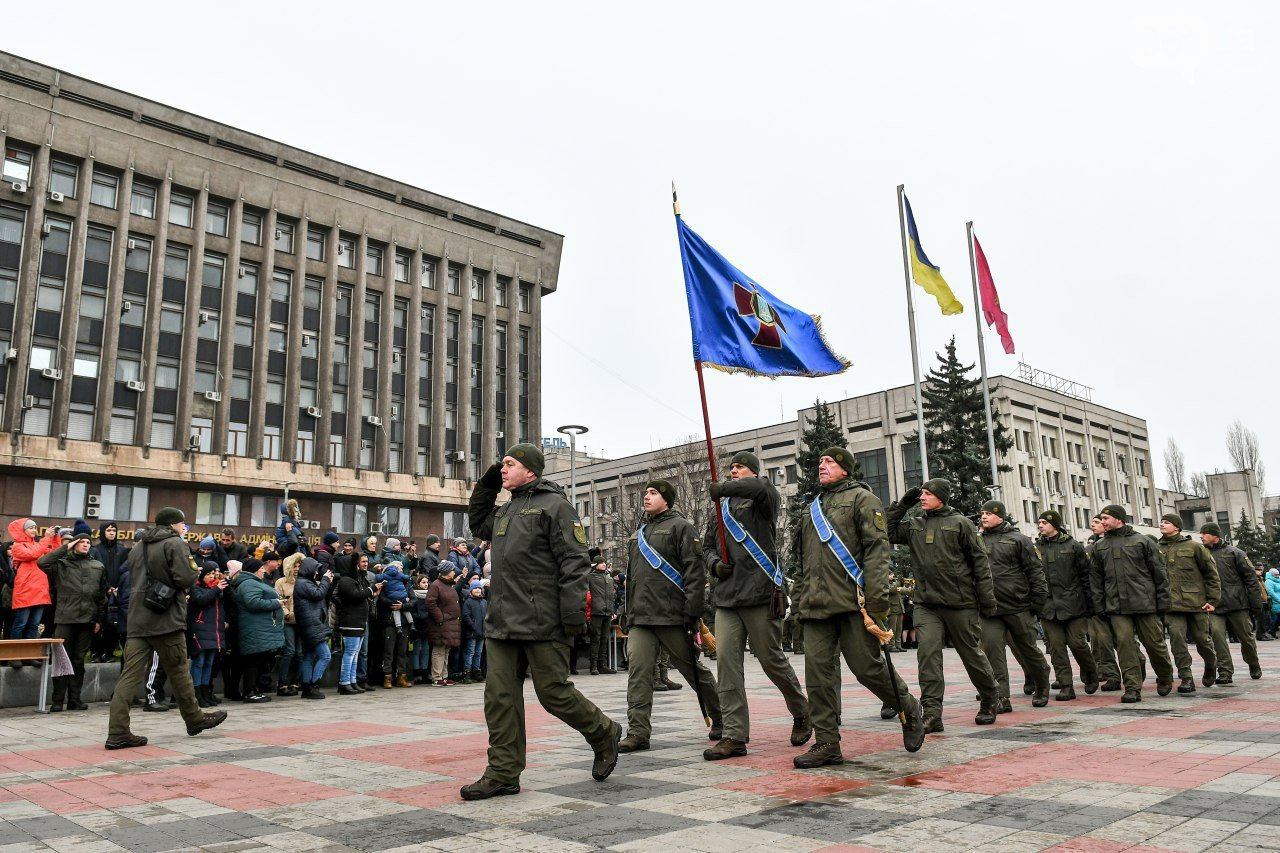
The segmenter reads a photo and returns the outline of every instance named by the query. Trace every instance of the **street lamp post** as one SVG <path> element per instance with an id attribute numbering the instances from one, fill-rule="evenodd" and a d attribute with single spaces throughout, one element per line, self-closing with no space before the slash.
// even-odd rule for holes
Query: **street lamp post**
<path id="1" fill-rule="evenodd" d="M 586 426 L 569 424 L 557 428 L 558 432 L 568 435 L 570 439 L 571 455 L 571 500 L 576 514 L 577 511 L 576 490 L 576 437 L 589 431 Z"/>

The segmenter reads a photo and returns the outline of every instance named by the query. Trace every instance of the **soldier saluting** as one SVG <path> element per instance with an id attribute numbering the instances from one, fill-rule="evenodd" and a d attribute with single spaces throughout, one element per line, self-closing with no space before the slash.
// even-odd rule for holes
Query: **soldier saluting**
<path id="1" fill-rule="evenodd" d="M 805 673 L 816 739 L 809 751 L 792 759 L 795 766 L 802 769 L 843 763 L 838 726 L 840 677 L 839 658 L 841 654 L 859 682 L 883 702 L 899 711 L 905 749 L 913 753 L 921 747 L 925 734 L 922 707 L 881 655 L 880 646 L 890 638 L 886 626 L 890 607 L 889 543 L 883 509 L 879 499 L 850 475 L 857 468 L 848 450 L 834 447 L 824 450 L 818 465 L 819 494 L 810 501 L 801 523 L 801 557 L 794 594 L 799 617 L 805 625 L 806 645 Z M 868 619 L 884 637 L 872 635 Z"/>
<path id="2" fill-rule="evenodd" d="M 708 668 L 696 657 L 691 633 L 701 620 L 706 580 L 699 538 L 692 523 L 674 507 L 677 495 L 669 482 L 655 479 L 646 485 L 643 502 L 646 518 L 629 540 L 627 579 L 624 612 L 628 633 L 628 731 L 618 748 L 621 753 L 648 749 L 650 744 L 654 667 L 660 648 L 668 653 L 670 660 L 695 691 L 711 720 L 711 739 L 719 740 L 722 733 L 720 706 L 715 680 Z"/>
<path id="3" fill-rule="evenodd" d="M 782 613 L 771 612 L 771 601 L 782 593 L 783 581 L 775 541 L 780 498 L 776 487 L 760 474 L 760 461 L 754 454 L 743 450 L 731 459 L 729 483 L 711 483 L 710 495 L 723 519 L 729 562 L 721 560 L 716 518 L 710 519 L 702 542 L 707 563 L 714 566 L 718 582 L 716 588 L 717 679 L 724 724 L 723 740 L 703 753 L 707 761 L 745 755 L 750 723 L 744 676 L 745 645 L 748 640 L 766 675 L 780 692 L 794 721 L 790 741 L 793 746 L 803 745 L 812 736 L 808 701 L 781 647 Z"/>
<path id="4" fill-rule="evenodd" d="M 492 576 L 485 624 L 488 671 L 484 694 L 484 711 L 489 734 L 488 764 L 481 779 L 460 789 L 462 799 L 473 800 L 520 793 L 519 779 L 526 759 L 523 681 L 525 669 L 533 681 L 537 697 L 546 710 L 581 733 L 596 752 L 591 774 L 598 782 L 608 777 L 616 765 L 622 728 L 608 718 L 567 680 L 573 638 L 586 630 L 586 601 L 589 567 L 585 532 L 559 486 L 542 478 L 545 462 L 541 449 L 523 442 L 509 449 L 501 462 L 490 467 L 476 484 L 468 506 L 472 534 L 491 543 Z M 511 501 L 498 508 L 495 500 L 503 487 L 511 492 Z"/>
<path id="5" fill-rule="evenodd" d="M 952 485 L 945 479 L 935 478 L 908 492 L 887 510 L 888 537 L 891 543 L 910 547 L 917 584 L 913 595 L 919 679 L 926 732 L 943 732 L 941 714 L 944 695 L 943 654 L 944 636 L 949 636 L 979 696 L 980 706 L 974 722 L 979 725 L 994 724 L 999 703 L 999 687 L 983 648 L 980 615 L 994 615 L 998 609 L 989 562 L 972 524 L 960 513 L 947 505 Z M 923 514 L 907 517 L 908 510 L 920 506 Z"/>

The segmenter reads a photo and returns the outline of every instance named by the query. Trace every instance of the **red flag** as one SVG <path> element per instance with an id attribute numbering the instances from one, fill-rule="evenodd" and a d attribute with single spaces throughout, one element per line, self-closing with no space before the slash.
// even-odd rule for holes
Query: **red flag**
<path id="1" fill-rule="evenodd" d="M 1008 329 L 1007 316 L 1001 308 L 1000 301 L 986 257 L 975 235 L 974 244 L 976 257 L 977 275 L 984 319 L 989 326 L 994 325 L 999 333 L 1005 353 L 1012 354 L 1016 350 Z"/>

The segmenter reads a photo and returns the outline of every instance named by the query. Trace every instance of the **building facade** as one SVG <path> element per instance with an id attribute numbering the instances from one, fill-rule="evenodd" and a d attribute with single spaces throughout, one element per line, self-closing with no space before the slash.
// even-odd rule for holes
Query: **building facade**
<path id="1" fill-rule="evenodd" d="M 365 532 L 371 524 L 403 536 L 450 532 L 480 466 L 510 443 L 540 434 L 539 392 L 541 299 L 555 290 L 562 244 L 560 235 L 13 56 L 0 53 L 0 139 L 5 153 L 0 193 L 0 513 L 62 520 L 89 515 L 134 526 L 163 504 L 178 505 L 201 527 L 273 528 L 284 483 L 299 500 L 312 531 Z"/>

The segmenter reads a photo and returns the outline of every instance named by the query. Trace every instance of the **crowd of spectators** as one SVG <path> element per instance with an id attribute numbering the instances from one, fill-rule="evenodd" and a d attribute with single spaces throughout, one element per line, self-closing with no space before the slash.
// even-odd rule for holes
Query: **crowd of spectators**
<path id="1" fill-rule="evenodd" d="M 394 537 L 342 537 L 330 531 L 314 546 L 302 535 L 296 503 L 281 503 L 281 519 L 274 538 L 253 544 L 242 541 L 233 528 L 188 542 L 200 578 L 188 594 L 187 631 L 191 673 L 201 707 L 211 707 L 225 700 L 264 704 L 274 697 L 326 698 L 319 687 L 332 663 L 337 672 L 337 692 L 343 696 L 423 684 L 444 687 L 485 681 L 484 625 L 491 568 L 488 544 L 456 537 L 450 545 L 434 534 L 419 543 Z M 84 520 L 41 528 L 34 519 L 22 518 L 8 524 L 9 540 L 0 546 L 0 638 L 62 637 L 75 673 L 55 679 L 52 710 L 83 710 L 80 692 L 86 664 L 119 661 L 128 632 L 129 590 L 128 548 L 114 522 L 104 522 L 95 533 Z M 164 669 L 152 665 L 138 701 L 148 711 L 168 711 L 177 704 L 166 696 Z M 600 643 L 606 632 L 600 631 L 596 643 L 574 647 L 574 665 L 586 653 L 592 673 L 610 671 Z M 612 625 L 620 594 L 608 600 L 603 625 Z M 621 578 L 605 576 L 621 590 Z M 592 569 L 603 571 L 602 559 Z"/>

